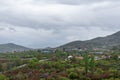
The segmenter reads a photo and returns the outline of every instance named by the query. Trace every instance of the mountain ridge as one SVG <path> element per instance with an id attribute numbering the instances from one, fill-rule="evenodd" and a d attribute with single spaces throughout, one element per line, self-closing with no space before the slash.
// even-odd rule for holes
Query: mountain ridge
<path id="1" fill-rule="evenodd" d="M 20 45 L 19 45 L 12 43 L 7 43 L 5 44 L 0 44 L 0 52 L 3 53 L 9 52 L 20 51 L 27 51 L 31 49 Z"/>
<path id="2" fill-rule="evenodd" d="M 81 49 L 89 49 L 87 50 L 91 49 L 92 49 L 92 50 L 96 48 L 103 49 L 110 49 L 114 46 L 119 46 L 120 44 L 120 31 L 119 31 L 115 33 L 114 34 L 103 37 L 97 37 L 89 40 L 81 41 L 73 41 L 64 45 L 57 47 L 61 49 L 63 48 L 68 49 L 78 48 Z"/>

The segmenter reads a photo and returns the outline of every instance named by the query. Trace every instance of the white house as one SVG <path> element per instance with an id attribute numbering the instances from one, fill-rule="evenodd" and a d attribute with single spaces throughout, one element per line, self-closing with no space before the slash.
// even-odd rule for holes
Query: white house
<path id="1" fill-rule="evenodd" d="M 68 60 L 72 59 L 74 57 L 70 55 L 69 57 L 68 55 Z"/>

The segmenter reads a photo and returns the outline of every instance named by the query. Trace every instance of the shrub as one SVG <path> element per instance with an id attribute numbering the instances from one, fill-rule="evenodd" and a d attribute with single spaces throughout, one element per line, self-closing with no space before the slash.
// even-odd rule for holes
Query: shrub
<path id="1" fill-rule="evenodd" d="M 99 74 L 102 74 L 104 72 L 101 68 L 97 68 L 96 72 Z"/>
<path id="2" fill-rule="evenodd" d="M 68 78 L 64 77 L 60 77 L 59 80 L 70 80 Z"/>
<path id="3" fill-rule="evenodd" d="M 36 68 L 36 66 L 39 62 L 40 61 L 36 58 L 34 58 L 31 60 L 30 61 L 28 66 L 31 68 Z"/>
<path id="4" fill-rule="evenodd" d="M 8 80 L 8 79 L 5 75 L 1 74 L 0 75 L 0 80 Z"/>
<path id="5" fill-rule="evenodd" d="M 71 69 L 67 69 L 67 73 L 69 73 L 74 72 L 74 68 L 69 68 Z"/>
<path id="6" fill-rule="evenodd" d="M 72 79 L 76 79 L 78 76 L 76 73 L 72 72 L 69 74 L 69 78 Z"/>

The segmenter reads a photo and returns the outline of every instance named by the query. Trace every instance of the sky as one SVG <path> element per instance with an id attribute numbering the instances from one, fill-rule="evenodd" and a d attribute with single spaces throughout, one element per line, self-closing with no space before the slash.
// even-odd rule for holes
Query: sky
<path id="1" fill-rule="evenodd" d="M 87 40 L 98 37 L 102 37 L 113 34 L 114 33 L 120 30 L 120 0 L 0 0 L 0 44 L 9 43 L 13 43 L 21 45 L 32 48 L 39 48 L 52 47 L 56 47 L 72 41 L 81 40 Z"/>

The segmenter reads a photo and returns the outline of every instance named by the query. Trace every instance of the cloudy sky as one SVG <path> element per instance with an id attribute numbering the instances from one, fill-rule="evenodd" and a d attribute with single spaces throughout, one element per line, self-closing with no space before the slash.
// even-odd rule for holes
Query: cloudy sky
<path id="1" fill-rule="evenodd" d="M 55 47 L 63 44 L 69 42 L 76 40 L 86 40 L 91 39 L 97 37 L 109 35 L 116 32 L 120 30 L 120 0 L 0 0 L 0 44 L 7 43 L 14 43 L 33 48 L 40 48 L 49 47 L 47 46 Z"/>

